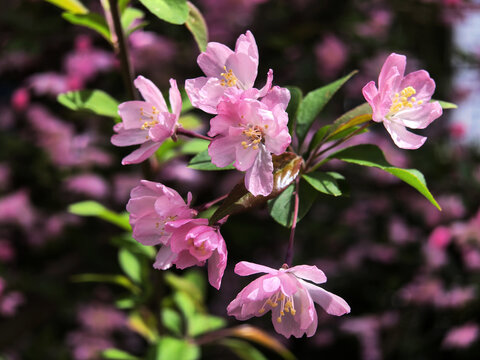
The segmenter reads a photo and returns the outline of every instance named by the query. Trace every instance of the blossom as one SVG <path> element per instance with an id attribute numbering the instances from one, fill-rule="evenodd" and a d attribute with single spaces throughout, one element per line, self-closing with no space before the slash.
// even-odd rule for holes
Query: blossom
<path id="1" fill-rule="evenodd" d="M 163 270 L 170 268 L 174 263 L 178 269 L 182 269 L 193 266 L 203 266 L 208 259 L 208 272 L 209 284 L 219 290 L 227 261 L 227 251 L 225 242 L 217 227 L 208 226 L 208 220 L 203 218 L 187 219 L 172 221 L 168 222 L 165 227 L 166 231 L 172 234 L 169 241 L 168 246 L 163 246 L 158 253 L 154 267 Z"/>
<path id="2" fill-rule="evenodd" d="M 277 270 L 258 264 L 242 261 L 235 266 L 235 273 L 241 276 L 246 276 L 258 273 L 267 273 L 246 286 L 227 307 L 228 314 L 239 320 L 246 320 L 254 316 L 261 316 L 270 310 L 272 311 L 272 320 L 275 330 L 287 338 L 292 335 L 298 338 L 306 334 L 309 338 L 315 333 L 318 321 L 314 303 L 318 303 L 329 314 L 339 316 L 350 312 L 350 307 L 343 299 L 307 281 L 311 281 L 318 284 L 326 282 L 326 275 L 315 266 L 301 265 L 290 268 Z"/>
<path id="3" fill-rule="evenodd" d="M 291 142 L 291 138 L 288 129 L 288 115 L 285 110 L 290 98 L 289 90 L 275 86 L 261 101 L 244 97 L 240 94 L 225 96 L 218 106 L 218 115 L 211 120 L 211 127 L 208 133 L 209 136 L 216 136 L 209 146 L 208 152 L 215 166 L 224 167 L 235 161 L 234 166 L 241 171 L 246 171 L 245 180 L 245 187 L 254 195 L 269 195 L 273 188 L 273 165 L 271 153 L 278 155 L 282 154 Z"/>
<path id="4" fill-rule="evenodd" d="M 466 323 L 466 324 L 459 326 L 453 328 L 449 330 L 444 339 L 442 345 L 445 348 L 466 348 L 468 347 L 477 340 L 479 333 L 479 326 L 474 323 Z"/>
<path id="5" fill-rule="evenodd" d="M 173 220 L 191 218 L 196 212 L 188 207 L 191 200 L 191 195 L 189 192 L 187 204 L 183 199 L 176 191 L 162 184 L 145 180 L 142 180 L 139 186 L 132 189 L 129 201 L 126 208 L 130 215 L 129 221 L 133 229 L 133 238 L 145 245 L 156 245 L 161 243 L 166 244 L 171 234 L 165 228 L 166 223 Z"/>
<path id="6" fill-rule="evenodd" d="M 378 90 L 373 80 L 365 85 L 362 90 L 364 97 L 371 106 L 373 111 L 373 121 L 382 122 L 397 146 L 404 149 L 416 149 L 422 146 L 427 138 L 408 132 L 405 127 L 415 129 L 423 129 L 442 114 L 442 108 L 438 102 L 429 102 L 435 89 L 435 82 L 425 70 L 416 71 L 404 76 L 406 61 L 406 56 L 392 53 L 383 64 L 378 81 Z"/>
<path id="7" fill-rule="evenodd" d="M 266 85 L 260 90 L 253 88 L 254 83 L 257 76 L 259 59 L 258 50 L 253 34 L 248 30 L 244 35 L 240 35 L 236 42 L 235 51 L 222 44 L 215 42 L 208 43 L 206 51 L 201 53 L 197 59 L 197 63 L 206 76 L 186 80 L 185 89 L 193 106 L 211 114 L 216 114 L 218 105 L 223 95 L 230 89 L 234 90 L 239 89 L 243 91 L 248 90 L 249 96 L 253 98 L 257 98 L 265 96 L 271 87 L 273 76 L 273 70 L 269 71 Z"/>
<path id="8" fill-rule="evenodd" d="M 173 135 L 177 127 L 182 105 L 181 96 L 176 83 L 175 79 L 170 79 L 170 86 L 169 97 L 172 113 L 169 112 L 165 101 L 159 89 L 149 80 L 140 75 L 134 82 L 135 85 L 142 95 L 145 101 L 130 101 L 120 104 L 118 108 L 118 112 L 123 121 L 115 125 L 114 130 L 117 134 L 112 136 L 111 141 L 115 146 L 126 146 L 142 144 L 139 149 L 134 151 L 122 160 L 122 165 L 140 163 L 152 155 L 160 146 L 162 142 Z"/>

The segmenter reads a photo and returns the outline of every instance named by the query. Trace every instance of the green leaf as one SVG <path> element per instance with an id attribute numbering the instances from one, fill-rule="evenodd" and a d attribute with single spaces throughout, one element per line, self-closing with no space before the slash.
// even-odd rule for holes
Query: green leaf
<path id="1" fill-rule="evenodd" d="M 288 114 L 289 119 L 288 123 L 289 133 L 292 134 L 296 121 L 298 108 L 303 98 L 303 94 L 301 89 L 297 87 L 291 86 L 287 86 L 287 88 L 290 92 L 290 100 L 287 107 L 286 111 Z"/>
<path id="2" fill-rule="evenodd" d="M 370 120 L 372 115 L 372 110 L 371 106 L 367 103 L 363 103 L 347 112 L 335 120 L 333 124 L 331 125 L 326 137 L 326 140 L 334 135 L 351 127 L 359 125 Z"/>
<path id="3" fill-rule="evenodd" d="M 430 101 L 435 102 L 433 101 L 438 101 L 442 108 L 443 109 L 455 109 L 459 107 L 456 104 L 444 101 L 438 100 L 433 100 L 433 99 Z"/>
<path id="4" fill-rule="evenodd" d="M 86 14 L 90 11 L 78 0 L 46 0 L 46 1 L 51 3 L 56 6 L 73 14 Z"/>
<path id="5" fill-rule="evenodd" d="M 186 1 L 189 9 L 188 17 L 185 24 L 187 28 L 192 34 L 195 40 L 200 51 L 205 52 L 208 40 L 208 32 L 207 25 L 204 18 L 198 8 L 193 5 L 190 1 Z"/>
<path id="6" fill-rule="evenodd" d="M 415 169 L 404 169 L 393 167 L 387 162 L 381 149 L 374 145 L 357 145 L 340 150 L 330 155 L 326 160 L 334 158 L 347 162 L 359 165 L 379 168 L 399 178 L 417 190 L 435 206 L 441 211 L 441 208 L 428 189 L 423 174 L 419 171 Z"/>
<path id="7" fill-rule="evenodd" d="M 69 109 L 76 111 L 82 110 L 91 112 L 100 115 L 115 118 L 120 118 L 117 111 L 119 102 L 103 91 L 99 90 L 82 90 L 80 91 L 72 91 L 58 95 L 57 101 Z"/>
<path id="8" fill-rule="evenodd" d="M 83 26 L 91 29 L 97 32 L 110 42 L 111 40 L 110 30 L 104 17 L 97 13 L 77 14 L 66 12 L 61 15 L 64 19 L 73 24 Z"/>
<path id="9" fill-rule="evenodd" d="M 225 166 L 227 167 L 220 168 L 214 165 L 211 161 L 210 155 L 208 154 L 208 150 L 204 150 L 206 151 L 201 152 L 191 159 L 188 165 L 188 167 L 193 169 L 206 171 L 229 170 L 235 169 L 233 165 Z"/>
<path id="10" fill-rule="evenodd" d="M 209 141 L 201 139 L 193 139 L 189 141 L 188 141 L 182 146 L 181 151 L 182 154 L 186 154 L 190 155 L 197 154 L 203 152 L 207 150 L 210 143 Z"/>
<path id="11" fill-rule="evenodd" d="M 301 146 L 306 135 L 318 114 L 322 111 L 324 107 L 338 90 L 357 72 L 354 71 L 344 77 L 332 83 L 308 93 L 299 105 L 297 116 L 296 131 L 299 141 L 299 146 Z"/>
<path id="12" fill-rule="evenodd" d="M 118 0 L 118 7 L 121 14 L 123 15 L 123 13 L 127 8 L 130 2 L 130 0 Z"/>
<path id="13" fill-rule="evenodd" d="M 142 19 L 144 16 L 144 12 L 138 9 L 130 7 L 127 7 L 121 16 L 121 22 L 124 33 L 128 35 L 129 34 L 131 33 L 133 28 L 131 28 L 132 24 L 137 20 Z"/>
<path id="14" fill-rule="evenodd" d="M 233 339 L 227 338 L 229 339 L 223 339 L 220 343 L 228 348 L 236 355 L 242 360 L 268 360 L 260 351 L 247 342 L 241 340 Z"/>
<path id="15" fill-rule="evenodd" d="M 146 308 L 142 308 L 138 311 L 136 310 L 130 313 L 128 319 L 128 324 L 129 328 L 133 330 L 139 334 L 146 339 L 149 343 L 155 343 L 159 338 L 158 329 L 157 331 L 158 325 L 155 316 Z"/>
<path id="16" fill-rule="evenodd" d="M 141 359 L 126 352 L 118 349 L 110 348 L 112 349 L 107 349 L 102 351 L 100 354 L 103 359 L 122 360 L 141 360 Z"/>
<path id="17" fill-rule="evenodd" d="M 183 292 L 179 291 L 178 291 L 174 293 L 173 298 L 174 302 L 177 307 L 181 312 L 187 321 L 187 324 L 197 311 L 196 309 L 196 305 L 194 301 L 190 296 Z"/>
<path id="18" fill-rule="evenodd" d="M 131 252 L 124 248 L 121 248 L 118 253 L 118 258 L 120 266 L 126 275 L 136 283 L 141 283 L 142 277 L 142 265 L 139 259 Z"/>
<path id="19" fill-rule="evenodd" d="M 314 136 L 309 146 L 309 151 L 313 150 L 315 148 L 323 142 L 327 135 L 331 126 L 332 125 L 325 125 L 318 130 Z"/>
<path id="20" fill-rule="evenodd" d="M 118 214 L 106 208 L 98 202 L 92 201 L 85 201 L 72 204 L 68 207 L 68 211 L 76 215 L 83 216 L 92 216 L 97 217 L 116 225 L 126 230 L 131 231 L 131 227 L 128 220 L 128 213 Z"/>
<path id="21" fill-rule="evenodd" d="M 283 226 L 287 227 L 291 227 L 293 222 L 294 206 L 295 197 L 294 196 L 295 184 L 291 184 L 285 191 L 276 198 L 268 202 L 269 211 L 273 219 Z M 297 218 L 297 223 L 307 214 L 314 202 L 318 194 L 310 185 L 300 182 L 299 199 L 299 206 Z"/>
<path id="22" fill-rule="evenodd" d="M 203 293 L 201 287 L 192 281 L 187 278 L 178 276 L 170 272 L 165 272 L 165 280 L 167 284 L 177 291 L 181 291 L 187 294 L 195 301 L 200 303 L 204 301 Z"/>
<path id="23" fill-rule="evenodd" d="M 157 348 L 155 360 L 196 360 L 200 358 L 200 348 L 186 340 L 169 337 L 162 337 L 158 343 Z"/>
<path id="24" fill-rule="evenodd" d="M 134 284 L 133 284 L 131 280 L 126 277 L 122 275 L 102 274 L 78 274 L 80 275 L 75 275 L 71 277 L 73 282 L 89 282 L 112 283 L 123 287 L 129 290 L 135 294 L 140 294 L 140 289 Z"/>
<path id="25" fill-rule="evenodd" d="M 351 126 L 353 127 L 346 128 L 340 131 L 335 131 L 335 133 L 328 136 L 328 141 L 334 141 L 339 140 L 352 134 L 357 131 L 358 133 L 354 136 L 362 134 L 369 131 L 368 128 L 365 128 L 360 131 L 358 131 L 361 127 L 357 126 Z"/>
<path id="26" fill-rule="evenodd" d="M 315 173 L 305 174 L 301 176 L 318 191 L 329 195 L 338 196 L 343 195 L 334 176 L 329 173 L 319 172 L 313 172 Z"/>
<path id="27" fill-rule="evenodd" d="M 133 238 L 130 232 L 128 233 L 117 236 L 112 237 L 111 242 L 114 245 L 120 248 L 125 248 L 134 253 L 144 256 L 149 259 L 153 259 L 157 253 L 155 247 L 151 246 L 147 246 L 142 244 L 134 239 Z"/>
<path id="28" fill-rule="evenodd" d="M 226 326 L 226 321 L 224 318 L 205 314 L 195 314 L 189 319 L 188 324 L 188 335 L 194 337 L 198 336 L 205 333 L 217 330 Z"/>
<path id="29" fill-rule="evenodd" d="M 177 336 L 181 336 L 182 330 L 182 320 L 180 315 L 174 310 L 167 307 L 163 307 L 162 309 L 161 316 L 163 326 L 169 330 L 175 335 Z"/>
<path id="30" fill-rule="evenodd" d="M 141 3 L 151 12 L 159 18 L 167 22 L 174 24 L 180 25 L 184 24 L 187 20 L 189 12 L 189 8 L 186 0 L 140 0 Z"/>
<path id="31" fill-rule="evenodd" d="M 119 298 L 119 299 L 115 301 L 115 307 L 117 307 L 119 309 L 131 309 L 135 307 L 136 306 L 136 302 L 135 299 L 129 297 L 125 297 L 123 298 Z"/>

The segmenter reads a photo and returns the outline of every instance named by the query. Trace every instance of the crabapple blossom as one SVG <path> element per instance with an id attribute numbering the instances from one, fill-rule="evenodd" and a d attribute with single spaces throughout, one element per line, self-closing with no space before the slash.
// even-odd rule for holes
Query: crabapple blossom
<path id="1" fill-rule="evenodd" d="M 235 167 L 241 171 L 246 171 L 245 180 L 245 186 L 254 196 L 261 195 L 266 196 L 270 194 L 273 188 L 273 165 L 271 153 L 278 155 L 282 154 L 290 144 L 291 138 L 288 129 L 288 115 L 285 110 L 290 99 L 290 92 L 286 89 L 275 86 L 261 101 L 245 97 L 240 93 L 226 95 L 218 105 L 218 115 L 211 120 L 211 127 L 208 133 L 209 136 L 215 136 L 209 147 L 208 151 L 213 163 L 220 167 L 224 167 L 233 162 Z"/>
<path id="2" fill-rule="evenodd" d="M 362 91 L 365 98 L 372 108 L 373 112 L 373 121 L 382 122 L 397 146 L 404 149 L 416 149 L 422 146 L 426 140 L 426 138 L 407 131 L 406 127 L 414 129 L 423 129 L 442 114 L 442 108 L 438 102 L 429 102 L 435 89 L 435 82 L 424 69 L 404 75 L 406 64 L 406 56 L 392 53 L 386 60 L 382 67 L 378 81 L 378 90 L 373 80 L 363 87 Z"/>
<path id="3" fill-rule="evenodd" d="M 191 195 L 189 192 L 187 204 L 183 199 L 176 191 L 162 184 L 145 180 L 142 180 L 139 186 L 132 189 L 129 201 L 126 208 L 130 215 L 130 223 L 133 229 L 133 238 L 145 245 L 149 245 L 166 244 L 171 234 L 165 229 L 167 222 L 179 219 L 187 219 L 191 218 L 196 214 L 195 210 L 189 208 L 189 204 L 191 200 Z"/>
<path id="4" fill-rule="evenodd" d="M 270 310 L 272 311 L 272 320 L 275 330 L 287 338 L 292 335 L 298 338 L 306 334 L 309 338 L 315 333 L 318 321 L 314 303 L 315 302 L 322 306 L 326 312 L 332 315 L 340 316 L 350 312 L 350 307 L 343 299 L 307 281 L 311 281 L 318 284 L 326 282 L 326 275 L 315 266 L 301 265 L 290 268 L 282 268 L 277 270 L 258 264 L 242 261 L 235 266 L 235 273 L 241 276 L 246 276 L 258 273 L 267 273 L 246 286 L 227 307 L 228 314 L 239 320 L 246 320 L 255 316 L 261 316 Z"/>
<path id="5" fill-rule="evenodd" d="M 186 80 L 185 89 L 193 106 L 211 114 L 217 114 L 217 107 L 223 95 L 231 90 L 239 89 L 243 91 L 248 91 L 249 97 L 258 98 L 265 96 L 271 87 L 273 76 L 273 71 L 269 69 L 266 85 L 260 90 L 253 88 L 254 83 L 257 76 L 259 59 L 258 50 L 253 34 L 248 30 L 244 35 L 240 35 L 236 43 L 235 50 L 233 51 L 225 45 L 215 42 L 208 43 L 206 51 L 201 53 L 197 59 L 197 63 L 206 76 Z"/>
<path id="6" fill-rule="evenodd" d="M 118 134 L 112 135 L 111 142 L 117 146 L 128 146 L 141 144 L 140 148 L 134 151 L 122 160 L 122 165 L 140 163 L 152 155 L 160 146 L 162 142 L 173 135 L 177 127 L 182 105 L 182 101 L 180 93 L 177 86 L 176 80 L 170 78 L 170 86 L 169 97 L 172 113 L 169 112 L 163 96 L 158 88 L 149 80 L 140 75 L 134 82 L 135 85 L 142 95 L 145 101 L 131 101 L 125 102 L 119 105 L 118 112 L 123 121 L 115 125 L 113 130 Z"/>
<path id="7" fill-rule="evenodd" d="M 166 222 L 165 231 L 171 234 L 168 244 L 160 249 L 154 264 L 155 268 L 164 270 L 170 268 L 174 263 L 177 268 L 182 269 L 193 266 L 203 266 L 208 259 L 208 273 L 209 283 L 218 290 L 220 287 L 222 278 L 226 267 L 227 259 L 227 251 L 225 242 L 217 227 L 208 226 L 208 220 L 203 218 L 187 219 Z"/>

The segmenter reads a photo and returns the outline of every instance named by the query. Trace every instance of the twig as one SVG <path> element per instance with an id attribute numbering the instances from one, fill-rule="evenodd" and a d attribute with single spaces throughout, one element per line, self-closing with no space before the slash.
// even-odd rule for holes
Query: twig
<path id="1" fill-rule="evenodd" d="M 293 215 L 291 231 L 288 246 L 286 255 L 285 262 L 288 266 L 291 266 L 293 258 L 293 249 L 295 232 L 298 215 L 299 205 L 299 183 L 300 178 L 299 175 L 296 179 L 295 187 L 294 200 L 294 211 Z"/>

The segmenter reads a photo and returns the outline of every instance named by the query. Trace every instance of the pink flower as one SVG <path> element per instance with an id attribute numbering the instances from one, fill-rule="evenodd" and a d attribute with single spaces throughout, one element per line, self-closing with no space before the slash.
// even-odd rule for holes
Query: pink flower
<path id="1" fill-rule="evenodd" d="M 198 64 L 206 76 L 186 80 L 185 89 L 193 106 L 199 108 L 207 113 L 216 114 L 218 105 L 223 95 L 230 89 L 248 90 L 249 97 L 255 98 L 264 97 L 271 87 L 273 78 L 273 74 L 272 70 L 269 71 L 266 85 L 260 90 L 254 89 L 253 86 L 257 75 L 259 58 L 257 45 L 251 32 L 247 31 L 245 35 L 240 35 L 236 42 L 235 51 L 222 44 L 215 42 L 208 43 L 206 51 L 201 53 L 196 60 Z"/>
<path id="2" fill-rule="evenodd" d="M 246 171 L 245 180 L 245 187 L 254 195 L 269 195 L 273 188 L 273 165 L 271 153 L 278 155 L 282 154 L 291 142 L 291 138 L 288 131 L 288 115 L 285 110 L 291 95 L 287 89 L 274 86 L 261 101 L 244 98 L 240 94 L 225 96 L 218 106 L 218 115 L 211 120 L 211 126 L 208 136 L 216 136 L 209 146 L 208 151 L 213 163 L 220 167 L 224 167 L 233 162 L 235 167 L 241 171 Z"/>
<path id="3" fill-rule="evenodd" d="M 170 87 L 169 98 L 173 113 L 169 112 L 165 101 L 159 89 L 149 80 L 140 75 L 134 82 L 135 85 L 142 95 L 145 101 L 131 101 L 125 102 L 119 105 L 118 112 L 123 121 L 114 126 L 114 131 L 118 133 L 112 136 L 111 140 L 114 145 L 119 146 L 127 146 L 141 144 L 140 148 L 134 151 L 122 160 L 122 165 L 139 163 L 151 156 L 160 146 L 162 142 L 173 135 L 178 125 L 177 121 L 180 115 L 182 104 L 181 96 L 176 83 L 175 79 L 170 79 Z"/>
<path id="4" fill-rule="evenodd" d="M 267 273 L 247 285 L 227 307 L 228 314 L 239 320 L 246 320 L 254 316 L 261 316 L 270 310 L 272 311 L 272 320 L 275 330 L 287 338 L 292 335 L 298 338 L 306 334 L 309 338 L 315 333 L 318 321 L 314 303 L 318 303 L 329 314 L 339 316 L 350 312 L 350 307 L 343 299 L 307 281 L 311 281 L 318 284 L 326 282 L 326 275 L 315 266 L 301 265 L 286 269 L 282 268 L 277 270 L 258 264 L 242 261 L 235 266 L 235 273 L 241 276 L 246 276 L 258 273 Z"/>
<path id="5" fill-rule="evenodd" d="M 322 41 L 315 46 L 315 54 L 317 65 L 317 73 L 324 78 L 330 78 L 335 77 L 344 66 L 347 60 L 348 54 L 348 48 L 339 38 L 330 34 L 324 37 Z"/>
<path id="6" fill-rule="evenodd" d="M 165 230 L 172 234 L 170 238 L 168 246 L 163 246 L 158 253 L 153 267 L 164 270 L 170 268 L 174 263 L 177 268 L 182 269 L 193 266 L 203 266 L 208 259 L 208 273 L 209 283 L 218 290 L 221 286 L 221 282 L 227 262 L 227 251 L 225 242 L 217 227 L 208 226 L 208 219 L 199 218 L 197 219 L 186 219 L 173 221 L 169 221 L 165 226 Z"/>
<path id="7" fill-rule="evenodd" d="M 166 222 L 178 219 L 188 219 L 194 216 L 196 212 L 188 207 L 191 200 L 191 194 L 188 195 L 188 203 L 186 203 L 176 191 L 162 184 L 145 180 L 142 180 L 140 185 L 132 189 L 129 201 L 126 208 L 130 215 L 130 223 L 133 229 L 133 238 L 145 245 L 149 245 L 166 244 L 171 234 L 165 228 Z"/>
<path id="8" fill-rule="evenodd" d="M 452 328 L 447 334 L 444 339 L 442 344 L 444 348 L 465 348 L 469 346 L 478 338 L 479 332 L 479 326 L 473 323 L 469 323 L 464 325 Z"/>
<path id="9" fill-rule="evenodd" d="M 362 91 L 365 98 L 373 110 L 373 121 L 382 122 L 397 146 L 404 149 L 416 149 L 422 146 L 427 138 L 408 132 L 405 127 L 415 129 L 423 129 L 442 114 L 442 108 L 438 102 L 429 102 L 435 89 L 435 82 L 425 70 L 416 71 L 404 76 L 406 61 L 405 56 L 392 53 L 383 64 L 378 81 L 378 90 L 373 80 L 365 85 Z"/>
<path id="10" fill-rule="evenodd" d="M 108 194 L 109 190 L 109 186 L 105 180 L 101 177 L 95 174 L 91 173 L 84 173 L 77 175 L 73 176 L 66 179 L 65 184 L 66 189 L 75 193 L 83 194 L 83 195 L 94 198 L 104 198 Z"/>

